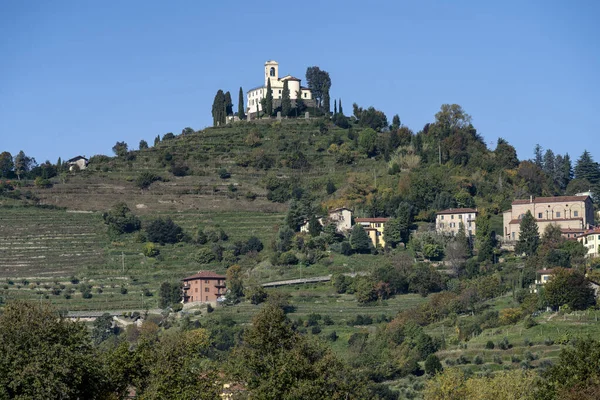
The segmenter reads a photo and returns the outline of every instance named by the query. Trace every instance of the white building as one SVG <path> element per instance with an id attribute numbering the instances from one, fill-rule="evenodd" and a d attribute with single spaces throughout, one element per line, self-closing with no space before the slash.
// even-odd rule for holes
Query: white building
<path id="1" fill-rule="evenodd" d="M 600 256 L 600 227 L 592 230 L 587 231 L 577 237 L 577 240 L 585 246 L 587 250 L 587 257 L 594 258 Z"/>
<path id="2" fill-rule="evenodd" d="M 294 103 L 299 93 L 303 100 L 309 104 L 313 103 L 312 92 L 307 88 L 301 86 L 301 80 L 290 75 L 279 78 L 279 64 L 275 61 L 266 61 L 264 68 L 264 85 L 251 89 L 247 92 L 246 109 L 246 114 L 254 114 L 262 110 L 261 99 L 265 98 L 267 93 L 267 84 L 270 81 L 274 104 L 274 109 L 279 105 L 282 97 L 284 82 L 288 81 L 288 86 L 290 93 L 290 98 Z"/>
<path id="3" fill-rule="evenodd" d="M 71 159 L 66 162 L 69 167 L 69 171 L 73 171 L 76 167 L 80 170 L 86 169 L 88 164 L 88 159 L 80 155 Z"/>
<path id="4" fill-rule="evenodd" d="M 326 219 L 324 217 L 318 218 L 318 222 L 323 226 L 329 223 L 335 224 L 337 232 L 344 233 L 348 231 L 352 228 L 352 211 L 347 208 L 343 207 L 331 210 L 330 210 Z M 309 232 L 309 221 L 307 220 L 300 226 L 300 231 L 305 233 Z"/>
<path id="5" fill-rule="evenodd" d="M 453 208 L 438 212 L 436 215 L 436 232 L 449 235 L 456 236 L 462 223 L 464 227 L 465 233 L 468 236 L 474 236 L 476 233 L 476 218 L 478 213 L 477 209 L 469 208 Z"/>

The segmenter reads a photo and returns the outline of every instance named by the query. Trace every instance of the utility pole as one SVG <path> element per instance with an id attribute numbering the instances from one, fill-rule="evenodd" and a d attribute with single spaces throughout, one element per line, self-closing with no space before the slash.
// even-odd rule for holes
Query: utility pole
<path id="1" fill-rule="evenodd" d="M 122 252 L 122 271 L 124 275 L 124 252 Z"/>

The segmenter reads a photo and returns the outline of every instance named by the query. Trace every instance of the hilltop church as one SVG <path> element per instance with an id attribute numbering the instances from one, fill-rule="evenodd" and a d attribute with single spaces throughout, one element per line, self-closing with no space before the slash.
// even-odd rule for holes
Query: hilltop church
<path id="1" fill-rule="evenodd" d="M 273 107 L 276 108 L 280 106 L 284 82 L 288 81 L 288 87 L 290 91 L 290 98 L 294 107 L 298 93 L 308 107 L 315 106 L 310 89 L 301 86 L 301 80 L 290 75 L 279 78 L 279 64 L 275 61 L 270 60 L 265 63 L 264 70 L 264 85 L 252 89 L 247 92 L 246 109 L 246 114 L 255 114 L 262 110 L 261 99 L 266 97 L 267 84 L 270 81 L 273 98 Z"/>

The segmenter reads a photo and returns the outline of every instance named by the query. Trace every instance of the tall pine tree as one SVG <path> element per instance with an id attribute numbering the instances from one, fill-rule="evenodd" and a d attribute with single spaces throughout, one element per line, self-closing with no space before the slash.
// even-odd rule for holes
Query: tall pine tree
<path id="1" fill-rule="evenodd" d="M 282 116 L 286 117 L 290 115 L 291 109 L 291 105 L 290 92 L 288 82 L 289 81 L 285 79 L 282 92 L 281 103 L 281 112 Z"/>
<path id="2" fill-rule="evenodd" d="M 527 256 L 531 256 L 535 254 L 539 245 L 540 239 L 538 227 L 534 218 L 530 211 L 527 211 L 520 224 L 520 230 L 519 239 L 515 248 L 515 252 L 521 254 L 523 253 Z"/>
<path id="3" fill-rule="evenodd" d="M 395 130 L 399 129 L 401 124 L 400 119 L 398 114 L 397 114 L 393 116 L 392 123 L 392 129 Z"/>
<path id="4" fill-rule="evenodd" d="M 239 90 L 238 105 L 238 118 L 241 120 L 245 119 L 245 113 L 244 100 L 244 96 L 242 87 L 241 86 Z"/>
<path id="5" fill-rule="evenodd" d="M 544 155 L 543 162 L 543 170 L 546 174 L 547 176 L 552 178 L 554 176 L 555 164 L 555 156 L 552 150 L 548 149 L 545 153 Z"/>
<path id="6" fill-rule="evenodd" d="M 265 99 L 266 99 L 265 104 L 265 113 L 270 117 L 273 113 L 273 98 L 270 80 L 269 78 L 267 82 L 267 87 L 266 91 L 267 91 Z"/>
<path id="7" fill-rule="evenodd" d="M 543 168 L 543 151 L 542 147 L 538 144 L 537 143 L 534 149 L 534 162 L 539 168 Z"/>
<path id="8" fill-rule="evenodd" d="M 600 167 L 598 163 L 594 162 L 592 156 L 586 149 L 577 162 L 575 168 L 575 179 L 587 179 L 590 183 L 595 184 L 600 183 Z"/>

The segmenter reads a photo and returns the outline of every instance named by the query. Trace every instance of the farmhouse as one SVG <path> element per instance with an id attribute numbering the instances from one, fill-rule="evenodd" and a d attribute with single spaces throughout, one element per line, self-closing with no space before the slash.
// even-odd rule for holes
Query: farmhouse
<path id="1" fill-rule="evenodd" d="M 329 211 L 327 219 L 322 217 L 318 219 L 319 223 L 323 225 L 330 223 L 334 224 L 336 227 L 336 231 L 342 233 L 346 232 L 350 230 L 352 226 L 352 211 L 347 208 L 337 208 Z M 300 228 L 301 232 L 309 232 L 309 221 L 305 220 L 303 224 Z"/>
<path id="2" fill-rule="evenodd" d="M 314 106 L 314 102 L 311 90 L 301 86 L 301 80 L 290 75 L 279 78 L 279 64 L 275 61 L 270 60 L 265 63 L 264 68 L 264 85 L 259 86 L 251 89 L 247 92 L 247 97 L 246 102 L 247 106 L 246 111 L 247 114 L 255 114 L 262 110 L 261 99 L 265 98 L 267 93 L 267 85 L 270 80 L 273 101 L 273 107 L 276 108 L 280 106 L 284 84 L 287 80 L 290 93 L 290 98 L 294 104 L 299 95 L 307 106 Z"/>
<path id="3" fill-rule="evenodd" d="M 77 168 L 81 170 L 86 169 L 86 168 L 88 164 L 88 159 L 80 155 L 70 159 L 66 162 L 69 166 L 69 170 L 71 171 L 76 168 Z"/>
<path id="4" fill-rule="evenodd" d="M 375 248 L 380 247 L 385 247 L 384 233 L 384 229 L 385 225 L 389 220 L 389 218 L 357 218 L 356 221 L 357 224 L 361 224 L 371 240 Z"/>
<path id="5" fill-rule="evenodd" d="M 563 230 L 589 229 L 594 223 L 594 214 L 592 201 L 589 195 L 583 196 L 568 196 L 540 197 L 513 201 L 511 209 L 503 212 L 504 239 L 514 241 L 519 239 L 520 224 L 522 219 L 529 210 L 533 216 L 537 224 L 539 232 L 542 233 L 547 226 L 551 224 L 556 224 Z"/>
<path id="6" fill-rule="evenodd" d="M 476 234 L 476 225 L 475 220 L 478 213 L 477 209 L 469 208 L 453 208 L 441 211 L 436 214 L 436 232 L 449 235 L 455 236 L 458 232 L 461 223 L 464 225 L 465 234 L 471 236 Z"/>
<path id="7" fill-rule="evenodd" d="M 207 303 L 215 303 L 220 297 L 224 295 L 226 288 L 225 284 L 226 278 L 225 276 L 217 274 L 211 271 L 200 271 L 196 274 L 183 279 L 183 303 L 190 303 L 194 302 Z"/>

